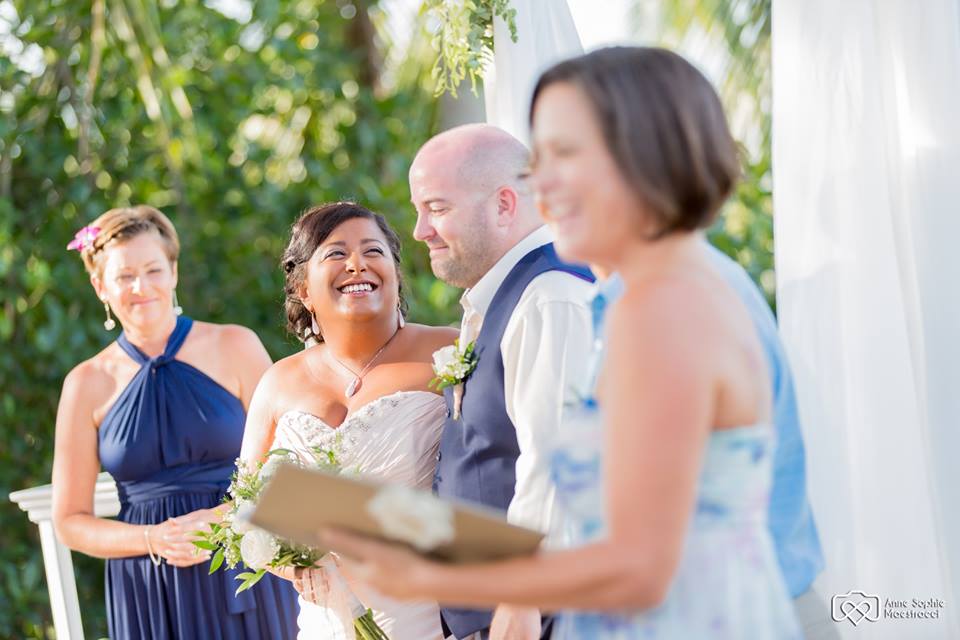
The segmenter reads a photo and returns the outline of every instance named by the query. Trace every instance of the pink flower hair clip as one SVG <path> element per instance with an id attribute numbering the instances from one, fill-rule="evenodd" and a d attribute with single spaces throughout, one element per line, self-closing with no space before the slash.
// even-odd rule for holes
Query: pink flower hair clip
<path id="1" fill-rule="evenodd" d="M 76 233 L 74 239 L 66 246 L 67 250 L 74 250 L 81 251 L 90 248 L 100 231 L 100 227 L 89 226 L 85 226 Z"/>

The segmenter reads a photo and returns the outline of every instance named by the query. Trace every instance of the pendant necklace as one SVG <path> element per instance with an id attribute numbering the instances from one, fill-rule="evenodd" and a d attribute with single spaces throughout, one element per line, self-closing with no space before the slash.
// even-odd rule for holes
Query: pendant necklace
<path id="1" fill-rule="evenodd" d="M 399 332 L 399 327 L 394 333 L 370 359 L 358 373 L 354 371 L 340 360 L 333 354 L 331 349 L 327 349 L 327 352 L 334 361 L 354 376 L 353 380 L 347 386 L 344 392 L 346 398 L 351 398 L 359 391 L 362 385 L 362 379 L 365 374 L 396 336 Z"/>

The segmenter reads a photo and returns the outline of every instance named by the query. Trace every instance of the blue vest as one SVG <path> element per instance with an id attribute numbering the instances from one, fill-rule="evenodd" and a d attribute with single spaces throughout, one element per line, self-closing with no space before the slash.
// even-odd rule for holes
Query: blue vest
<path id="1" fill-rule="evenodd" d="M 506 511 L 514 496 L 516 463 L 520 453 L 515 428 L 506 411 L 504 389 L 504 370 L 500 346 L 508 322 L 525 289 L 535 277 L 549 271 L 562 271 L 592 282 L 593 277 L 589 270 L 564 263 L 558 258 L 552 244 L 546 244 L 526 254 L 509 273 L 492 299 L 475 343 L 474 352 L 478 359 L 477 366 L 465 382 L 459 419 L 453 419 L 453 392 L 449 386 L 445 391 L 448 415 L 441 437 L 433 486 L 438 495 Z M 490 626 L 492 611 L 442 608 L 441 612 L 445 625 L 459 639 Z"/>

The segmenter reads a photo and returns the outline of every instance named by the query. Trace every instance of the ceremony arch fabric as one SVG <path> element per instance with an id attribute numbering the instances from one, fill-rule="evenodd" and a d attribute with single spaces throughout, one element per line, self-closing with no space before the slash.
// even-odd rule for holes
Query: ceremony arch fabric
<path id="1" fill-rule="evenodd" d="M 533 88 L 540 74 L 549 66 L 564 59 L 584 52 L 566 0 L 511 0 L 511 7 L 516 10 L 517 42 L 512 42 L 507 24 L 497 17 L 494 23 L 494 63 L 487 67 L 484 78 L 484 92 L 487 123 L 500 127 L 525 143 L 529 143 L 528 113 Z"/>
<path id="2" fill-rule="evenodd" d="M 796 375 L 808 461 L 808 480 L 828 565 L 817 585 L 826 597 L 858 590 L 881 599 L 880 619 L 838 623 L 844 637 L 880 639 L 960 638 L 960 419 L 960 261 L 960 0 L 775 0 L 773 10 L 773 152 L 776 259 L 780 325 Z M 937 619 L 890 619 L 886 600 L 906 600 L 910 611 L 913 598 L 942 600 Z"/>

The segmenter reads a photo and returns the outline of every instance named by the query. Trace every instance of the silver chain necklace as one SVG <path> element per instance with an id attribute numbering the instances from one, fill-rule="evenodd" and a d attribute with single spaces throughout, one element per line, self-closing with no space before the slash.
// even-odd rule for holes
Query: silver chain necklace
<path id="1" fill-rule="evenodd" d="M 333 360 L 343 368 L 354 376 L 353 380 L 347 385 L 344 392 L 346 398 L 351 398 L 359 391 L 362 385 L 362 378 L 367 371 L 374 363 L 396 336 L 399 332 L 399 327 L 394 333 L 370 359 L 358 373 L 337 358 L 333 353 L 332 349 L 327 348 L 327 352 Z"/>

